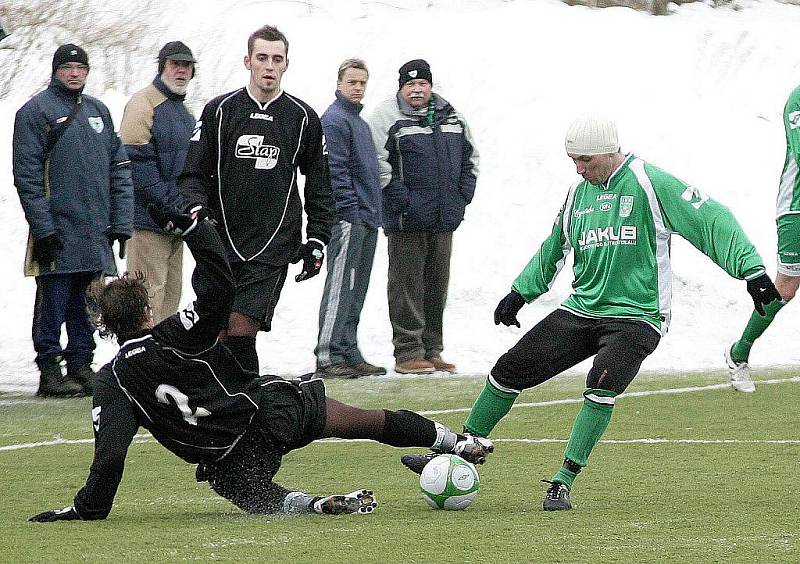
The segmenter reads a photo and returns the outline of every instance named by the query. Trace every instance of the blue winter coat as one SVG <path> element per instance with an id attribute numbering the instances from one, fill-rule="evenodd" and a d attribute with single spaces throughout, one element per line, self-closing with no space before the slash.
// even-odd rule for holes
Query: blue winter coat
<path id="1" fill-rule="evenodd" d="M 176 179 L 183 169 L 195 120 L 183 103 L 185 95 L 173 93 L 163 82 L 160 77 L 156 77 L 150 85 L 134 94 L 126 106 L 121 123 L 120 134 L 131 163 L 135 197 L 134 226 L 139 229 L 161 232 L 145 209 L 150 201 L 162 207 L 181 209 L 182 199 L 177 188 Z"/>
<path id="2" fill-rule="evenodd" d="M 81 94 L 81 108 L 46 159 L 47 132 L 65 120 L 74 106 L 76 96 L 53 77 L 48 88 L 30 99 L 16 114 L 13 137 L 13 173 L 15 185 L 34 240 L 56 233 L 65 247 L 55 259 L 55 269 L 39 272 L 37 263 L 32 262 L 30 244 L 26 261 L 26 275 L 55 273 L 90 272 L 116 273 L 116 266 L 108 236 L 111 232 L 131 236 L 133 225 L 133 191 L 130 173 L 130 163 L 117 135 L 108 109 L 100 100 Z"/>
<path id="3" fill-rule="evenodd" d="M 336 99 L 322 115 L 321 120 L 326 140 L 331 184 L 335 198 L 337 219 L 368 226 L 375 229 L 381 226 L 382 218 L 382 198 L 377 156 L 369 126 L 359 115 L 363 106 L 350 101 L 337 90 Z"/>
<path id="4" fill-rule="evenodd" d="M 406 103 L 399 92 L 396 97 L 382 103 L 369 120 L 379 161 L 379 167 L 383 189 L 384 217 L 384 229 L 387 233 L 403 231 L 440 232 L 453 232 L 463 220 L 466 206 L 473 198 L 478 172 L 479 155 L 466 122 L 463 117 L 441 96 L 434 94 L 435 108 L 433 122 L 430 126 L 426 120 L 427 107 L 416 111 Z"/>

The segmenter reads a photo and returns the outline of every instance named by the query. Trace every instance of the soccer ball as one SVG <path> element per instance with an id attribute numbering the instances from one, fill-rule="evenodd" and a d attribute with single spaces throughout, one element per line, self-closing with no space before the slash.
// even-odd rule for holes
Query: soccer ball
<path id="1" fill-rule="evenodd" d="M 478 473 L 474 465 L 454 454 L 444 454 L 436 457 L 427 463 L 420 476 L 420 488 L 423 499 L 434 509 L 457 510 L 466 509 L 477 496 L 480 484 Z"/>

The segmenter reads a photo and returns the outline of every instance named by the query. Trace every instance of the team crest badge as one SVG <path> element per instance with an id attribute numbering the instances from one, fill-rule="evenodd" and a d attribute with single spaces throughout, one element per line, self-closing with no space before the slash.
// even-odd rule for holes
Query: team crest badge
<path id="1" fill-rule="evenodd" d="M 630 216 L 632 212 L 634 204 L 634 196 L 620 196 L 619 217 L 626 218 Z"/>
<path id="2" fill-rule="evenodd" d="M 102 117 L 89 117 L 88 120 L 89 124 L 96 133 L 102 133 L 104 129 L 104 123 Z"/>

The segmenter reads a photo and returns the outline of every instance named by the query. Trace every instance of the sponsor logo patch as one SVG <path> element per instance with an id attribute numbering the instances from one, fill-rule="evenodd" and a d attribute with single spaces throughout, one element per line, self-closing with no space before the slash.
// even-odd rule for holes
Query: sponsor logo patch
<path id="1" fill-rule="evenodd" d="M 99 134 L 103 132 L 104 128 L 104 123 L 102 117 L 89 117 L 88 122 L 94 131 Z"/>
<path id="2" fill-rule="evenodd" d="M 625 218 L 630 216 L 632 212 L 634 205 L 634 196 L 621 196 L 620 199 L 619 213 L 619 217 Z"/>
<path id="3" fill-rule="evenodd" d="M 575 210 L 573 213 L 574 217 L 578 218 L 584 215 L 592 213 L 595 211 L 593 207 L 591 206 L 590 206 L 580 210 Z"/>
<path id="4" fill-rule="evenodd" d="M 101 408 L 101 406 L 97 406 L 92 409 L 91 413 L 93 426 L 95 432 L 99 432 Z"/>
<path id="5" fill-rule="evenodd" d="M 200 319 L 199 314 L 193 309 L 194 305 L 194 301 L 193 303 L 179 313 L 179 318 L 183 326 L 187 331 L 191 329 Z"/>
<path id="6" fill-rule="evenodd" d="M 581 250 L 585 250 L 594 248 L 624 245 L 636 245 L 637 241 L 637 226 L 623 225 L 618 228 L 611 226 L 603 228 L 598 228 L 590 229 L 581 233 L 578 240 L 578 244 Z"/>
<path id="7" fill-rule="evenodd" d="M 795 129 L 800 127 L 800 111 L 794 111 L 789 113 L 788 117 L 788 121 L 790 129 Z"/>
<path id="8" fill-rule="evenodd" d="M 235 154 L 237 158 L 250 159 L 255 159 L 255 168 L 267 170 L 276 167 L 280 153 L 280 148 L 275 146 L 264 144 L 264 137 L 261 135 L 241 135 L 237 141 Z"/>
<path id="9" fill-rule="evenodd" d="M 611 200 L 617 198 L 617 194 L 613 193 L 602 193 L 597 196 L 597 201 Z"/>
<path id="10" fill-rule="evenodd" d="M 609 202 L 605 202 L 600 205 L 600 211 L 608 211 L 612 209 L 613 205 L 613 204 Z"/>
<path id="11" fill-rule="evenodd" d="M 699 209 L 709 198 L 708 196 L 695 187 L 691 186 L 687 186 L 687 187 L 681 195 L 682 199 L 690 203 L 695 209 Z"/>

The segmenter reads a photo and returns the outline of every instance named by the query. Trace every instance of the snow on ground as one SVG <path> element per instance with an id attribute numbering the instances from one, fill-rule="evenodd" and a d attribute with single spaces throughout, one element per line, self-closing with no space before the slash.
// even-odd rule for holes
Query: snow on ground
<path id="1" fill-rule="evenodd" d="M 454 238 L 450 291 L 445 318 L 445 358 L 456 362 L 463 374 L 484 374 L 520 336 L 568 295 L 572 272 L 568 264 L 551 292 L 521 311 L 522 329 L 494 327 L 492 310 L 548 232 L 576 171 L 563 151 L 563 132 L 576 114 L 597 108 L 617 119 L 623 147 L 692 183 L 732 208 L 774 276 L 776 244 L 774 202 L 784 154 L 782 108 L 788 94 L 800 80 L 800 52 L 795 48 L 800 8 L 765 0 L 741 3 L 740 10 L 693 4 L 675 8 L 673 16 L 655 17 L 622 8 L 602 10 L 567 6 L 555 0 L 532 2 L 492 0 L 374 3 L 345 0 L 336 3 L 240 1 L 225 3 L 175 0 L 161 4 L 160 34 L 130 48 L 154 56 L 161 43 L 180 38 L 194 49 L 200 63 L 189 103 L 198 115 L 206 99 L 244 84 L 249 78 L 242 64 L 248 34 L 264 22 L 278 25 L 290 38 L 289 65 L 283 88 L 307 101 L 321 114 L 332 100 L 338 63 L 346 57 L 363 56 L 372 70 L 364 114 L 396 91 L 397 68 L 408 59 L 423 57 L 431 63 L 436 89 L 466 115 L 481 151 L 481 171 L 476 196 Z M 674 296 L 672 329 L 642 369 L 664 371 L 721 368 L 723 348 L 740 332 L 753 306 L 742 282 L 732 279 L 679 237 L 673 239 Z M 21 275 L 27 229 L 11 177 L 11 134 L 15 112 L 48 73 L 53 44 L 0 105 L 0 125 L 7 134 L 0 137 L 0 226 L 4 260 L 0 286 L 0 388 L 34 392 L 37 379 L 30 336 L 30 322 L 35 284 Z M 270 334 L 260 334 L 258 344 L 262 371 L 297 375 L 313 369 L 319 303 L 324 280 L 321 276 L 301 284 L 287 281 Z M 369 361 L 393 367 L 391 333 L 386 300 L 386 244 L 381 236 L 360 329 L 361 349 Z M 754 350 L 751 360 L 754 365 L 800 365 L 798 318 L 792 305 L 783 312 Z M 129 92 L 98 92 L 100 69 L 95 69 L 85 90 L 108 103 L 118 125 Z M 95 361 L 104 362 L 113 355 L 114 345 L 100 342 Z M 156 65 L 136 69 L 141 87 L 151 79 Z M 186 300 L 192 298 L 187 276 Z"/>

